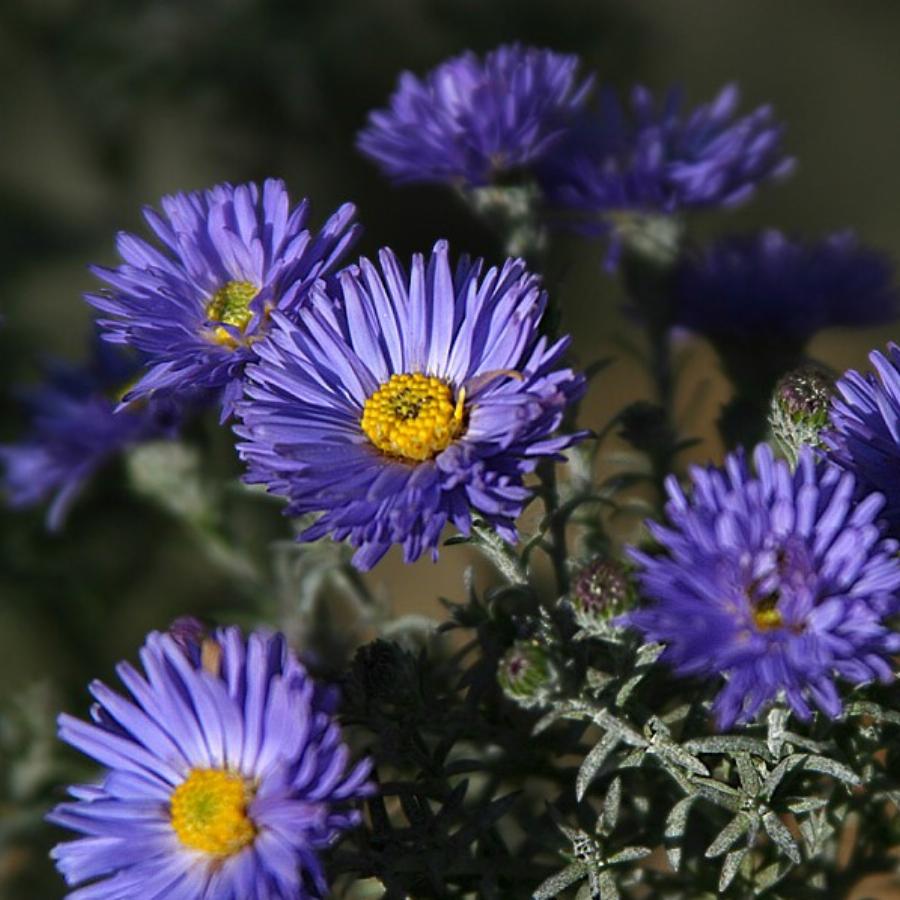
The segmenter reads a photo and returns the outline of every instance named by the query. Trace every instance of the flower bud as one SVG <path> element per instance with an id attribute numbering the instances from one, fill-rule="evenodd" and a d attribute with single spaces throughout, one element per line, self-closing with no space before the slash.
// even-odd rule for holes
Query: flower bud
<path id="1" fill-rule="evenodd" d="M 575 620 L 585 636 L 604 635 L 615 629 L 610 620 L 624 612 L 633 605 L 634 591 L 630 580 L 622 565 L 615 561 L 598 557 L 583 567 L 574 580 L 572 590 L 568 600 L 572 608 Z"/>
<path id="2" fill-rule="evenodd" d="M 529 708 L 545 705 L 554 693 L 558 683 L 558 674 L 547 650 L 534 640 L 523 640 L 515 642 L 499 662 L 497 675 L 499 684 L 506 696 L 525 708 Z"/>
<path id="3" fill-rule="evenodd" d="M 806 365 L 785 374 L 777 384 L 772 399 L 769 422 L 774 437 L 789 460 L 795 462 L 802 445 L 820 446 L 820 433 L 828 426 L 830 402 L 833 392 L 834 380 L 828 372 L 819 366 Z"/>

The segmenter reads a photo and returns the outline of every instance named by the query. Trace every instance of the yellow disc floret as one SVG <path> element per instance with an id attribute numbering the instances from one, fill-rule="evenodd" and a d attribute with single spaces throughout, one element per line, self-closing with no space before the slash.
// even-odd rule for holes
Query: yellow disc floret
<path id="1" fill-rule="evenodd" d="M 178 837 L 186 847 L 216 856 L 232 855 L 254 840 L 257 831 L 247 814 L 247 806 L 253 794 L 245 779 L 239 774 L 216 769 L 193 769 L 185 780 L 174 791 L 171 798 L 171 823 Z"/>
<path id="2" fill-rule="evenodd" d="M 754 623 L 758 630 L 763 631 L 773 630 L 779 628 L 783 625 L 783 620 L 780 612 L 777 607 L 777 596 L 769 596 L 757 602 L 753 612 L 753 617 Z"/>
<path id="3" fill-rule="evenodd" d="M 206 307 L 206 316 L 210 320 L 233 326 L 243 332 L 253 317 L 253 312 L 250 308 L 250 303 L 258 293 L 258 289 L 254 284 L 244 281 L 230 281 L 213 294 Z M 228 329 L 220 326 L 213 331 L 213 337 L 216 342 L 234 348 L 240 343 Z"/>
<path id="4" fill-rule="evenodd" d="M 461 390 L 455 402 L 449 385 L 437 378 L 418 373 L 394 375 L 367 399 L 365 404 L 360 426 L 374 446 L 386 454 L 414 461 L 424 461 L 432 458 L 446 448 L 463 430 L 465 390 Z"/>

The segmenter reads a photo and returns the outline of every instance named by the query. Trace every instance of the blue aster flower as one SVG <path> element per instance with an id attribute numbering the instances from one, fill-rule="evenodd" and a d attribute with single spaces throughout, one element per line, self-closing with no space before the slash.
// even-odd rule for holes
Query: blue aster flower
<path id="1" fill-rule="evenodd" d="M 834 719 L 843 707 L 834 679 L 840 678 L 853 685 L 894 677 L 889 657 L 900 649 L 900 635 L 889 627 L 887 619 L 900 610 L 900 564 L 897 541 L 885 538 L 876 522 L 885 501 L 876 493 L 857 501 L 853 476 L 826 462 L 816 460 L 809 448 L 803 449 L 795 472 L 763 444 L 754 453 L 755 474 L 741 453 L 729 456 L 724 469 L 693 469 L 691 495 L 685 495 L 674 478 L 668 481 L 667 525 L 650 524 L 651 532 L 664 550 L 659 556 L 634 550 L 631 555 L 642 567 L 640 578 L 649 605 L 623 617 L 648 639 L 666 644 L 663 657 L 679 674 L 726 678 L 714 706 L 721 728 L 753 719 L 762 706 L 782 694 L 799 717 L 808 719 L 814 705 Z"/>
<path id="2" fill-rule="evenodd" d="M 60 738 L 108 768 L 100 784 L 72 787 L 73 802 L 59 804 L 48 819 L 83 836 L 55 847 L 52 855 L 69 885 L 81 885 L 68 895 L 73 900 L 264 900 L 305 900 L 328 892 L 319 853 L 360 820 L 352 801 L 370 792 L 368 760 L 349 766 L 349 753 L 334 717 L 336 694 L 313 683 L 281 636 L 254 631 L 247 639 L 234 627 L 220 630 L 201 644 L 179 641 L 169 634 L 151 633 L 141 652 L 144 675 L 125 661 L 116 670 L 131 697 L 124 697 L 98 681 L 91 684 L 93 724 L 63 714 L 60 718 Z"/>
<path id="3" fill-rule="evenodd" d="M 223 389 L 223 421 L 241 390 L 240 380 L 244 365 L 255 357 L 254 346 L 266 333 L 273 310 L 295 318 L 313 280 L 332 272 L 357 234 L 357 227 L 349 225 L 356 211 L 352 204 L 344 204 L 315 235 L 308 227 L 308 201 L 291 208 L 284 182 L 269 178 L 262 186 L 221 184 L 209 190 L 166 197 L 161 201 L 162 215 L 148 207 L 143 215 L 161 245 L 161 249 L 128 232 L 119 234 L 116 247 L 123 262 L 118 268 L 93 267 L 92 271 L 111 287 L 86 296 L 90 303 L 113 318 L 101 320 L 108 340 L 136 347 L 148 359 L 148 371 L 124 398 L 126 403 L 153 393 L 159 396 L 196 390 Z"/>
<path id="4" fill-rule="evenodd" d="M 502 173 L 535 165 L 562 136 L 587 99 L 594 79 L 578 77 L 579 58 L 541 49 L 514 44 L 501 46 L 481 59 L 470 51 L 446 61 L 421 79 L 409 72 L 402 73 L 388 108 L 370 113 L 367 126 L 358 136 L 357 147 L 397 182 L 433 182 L 478 187 L 489 183 Z"/>
<path id="5" fill-rule="evenodd" d="M 890 343 L 886 355 L 874 350 L 869 357 L 877 374 L 848 371 L 837 383 L 830 413 L 831 429 L 823 432 L 822 437 L 834 462 L 853 474 L 863 489 L 879 491 L 886 497 L 886 505 L 882 515 L 888 522 L 891 535 L 900 537 L 900 346 Z"/>
<path id="6" fill-rule="evenodd" d="M 359 548 L 354 558 L 360 568 L 369 568 L 394 544 L 402 544 L 407 562 L 436 547 L 443 527 L 449 522 L 468 535 L 473 510 L 506 539 L 515 540 L 514 521 L 531 495 L 522 476 L 572 443 L 576 435 L 553 436 L 567 407 L 582 391 L 584 378 L 559 365 L 570 340 L 549 341 L 538 332 L 547 297 L 519 259 L 482 273 L 482 262 L 463 258 L 453 274 L 445 241 L 437 243 L 429 261 L 416 254 L 408 275 L 390 250 L 381 250 L 378 267 L 367 259 L 340 274 L 340 291 L 332 298 L 322 284 L 313 289 L 307 314 L 296 324 L 279 315 L 270 337 L 259 349 L 260 362 L 249 367 L 245 401 L 238 405 L 241 456 L 250 464 L 247 479 L 289 499 L 288 515 L 322 514 L 299 538 L 312 541 L 329 534 Z"/>
<path id="7" fill-rule="evenodd" d="M 696 255 L 689 256 L 679 265 L 674 282 L 673 316 L 675 323 L 714 339 L 757 345 L 760 340 L 787 339 L 801 347 L 818 330 L 838 326 L 869 326 L 890 321 L 898 314 L 897 294 L 893 286 L 893 267 L 888 257 L 859 243 L 852 231 L 841 231 L 815 241 L 797 240 L 773 229 L 720 240 Z"/>
<path id="8" fill-rule="evenodd" d="M 58 363 L 50 365 L 46 384 L 23 393 L 23 400 L 29 415 L 29 430 L 19 443 L 0 445 L 0 460 L 6 469 L 1 484 L 9 504 L 15 508 L 29 508 L 50 501 L 46 525 L 53 531 L 62 527 L 70 507 L 92 476 L 108 462 L 128 447 L 144 441 L 174 436 L 185 411 L 170 401 L 153 399 L 146 403 L 132 405 L 117 414 L 118 397 L 137 374 L 138 365 L 133 356 L 97 341 L 92 362 L 84 367 L 74 367 Z"/>
<path id="9" fill-rule="evenodd" d="M 743 117 L 736 117 L 740 93 L 735 85 L 728 85 L 709 103 L 685 114 L 681 90 L 670 89 L 660 102 L 642 85 L 631 91 L 630 109 L 626 109 L 613 89 L 603 90 L 598 108 L 581 117 L 577 126 L 542 167 L 541 179 L 551 205 L 575 213 L 569 222 L 577 230 L 589 234 L 614 234 L 618 224 L 632 215 L 669 215 L 694 208 L 733 208 L 747 201 L 761 183 L 781 179 L 791 172 L 795 162 L 782 151 L 782 126 L 774 122 L 770 106 L 761 107 Z"/>

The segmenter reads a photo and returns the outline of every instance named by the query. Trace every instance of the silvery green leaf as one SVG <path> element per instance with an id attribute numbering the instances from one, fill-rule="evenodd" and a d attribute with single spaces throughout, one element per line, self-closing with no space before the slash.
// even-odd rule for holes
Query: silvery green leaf
<path id="1" fill-rule="evenodd" d="M 762 783 L 758 772 L 753 764 L 749 754 L 743 753 L 735 755 L 735 760 L 741 785 L 743 789 L 749 796 L 754 797 L 758 794 L 762 786 Z"/>
<path id="2" fill-rule="evenodd" d="M 749 851 L 747 847 L 731 851 L 726 856 L 721 870 L 718 888 L 720 893 L 725 891 L 730 885 L 737 874 L 744 859 Z"/>
<path id="3" fill-rule="evenodd" d="M 686 703 L 681 705 L 662 716 L 661 720 L 668 726 L 675 724 L 684 720 L 689 714 L 694 704 Z"/>
<path id="4" fill-rule="evenodd" d="M 552 900 L 571 885 L 585 877 L 588 871 L 588 867 L 584 862 L 576 861 L 547 879 L 533 892 L 533 900 Z"/>
<path id="5" fill-rule="evenodd" d="M 656 662 L 664 648 L 664 644 L 654 643 L 648 643 L 641 646 L 637 652 L 635 658 L 635 666 L 649 666 Z"/>
<path id="6" fill-rule="evenodd" d="M 774 863 L 757 873 L 754 883 L 754 895 L 758 896 L 773 886 L 790 870 L 790 866 L 783 866 L 778 863 Z"/>
<path id="7" fill-rule="evenodd" d="M 826 811 L 814 811 L 800 823 L 800 830 L 810 858 L 819 855 L 824 849 L 826 844 L 835 832 L 834 828 L 828 821 Z"/>
<path id="8" fill-rule="evenodd" d="M 608 865 L 612 866 L 643 859 L 653 853 L 651 848 L 640 846 L 635 846 L 626 848 L 609 857 L 606 861 Z"/>
<path id="9" fill-rule="evenodd" d="M 788 710 L 781 706 L 775 706 L 769 712 L 767 716 L 767 735 L 766 742 L 769 750 L 774 758 L 779 758 L 781 756 L 783 744 L 785 739 L 785 728 L 790 715 Z"/>
<path id="10" fill-rule="evenodd" d="M 606 870 L 589 872 L 589 882 L 579 892 L 576 899 L 580 897 L 588 900 L 620 900 L 620 896 L 613 873 Z"/>
<path id="11" fill-rule="evenodd" d="M 705 799 L 717 805 L 736 813 L 740 807 L 742 799 L 740 792 L 730 786 L 715 779 L 710 779 L 694 777 L 689 782 L 689 787 L 697 792 Z M 674 772 L 668 773 L 674 776 Z"/>
<path id="12" fill-rule="evenodd" d="M 590 690 L 600 693 L 610 682 L 614 680 L 614 676 L 593 668 L 588 668 L 586 675 L 586 682 Z"/>
<path id="13" fill-rule="evenodd" d="M 814 797 L 803 798 L 793 801 L 787 803 L 787 808 L 796 815 L 801 815 L 821 809 L 828 805 L 828 800 L 824 798 Z"/>
<path id="14" fill-rule="evenodd" d="M 678 801 L 672 808 L 667 816 L 664 835 L 667 841 L 679 841 L 683 836 L 690 810 L 698 795 L 692 794 Z M 680 866 L 682 851 L 680 846 L 667 846 L 666 850 L 670 865 L 677 871 Z"/>
<path id="15" fill-rule="evenodd" d="M 532 734 L 537 735 L 546 730 L 558 721 L 565 719 L 576 719 L 591 718 L 590 714 L 582 711 L 581 709 L 573 707 L 572 702 L 560 702 L 555 704 L 553 708 L 539 719 L 533 727 Z"/>
<path id="16" fill-rule="evenodd" d="M 611 834 L 617 823 L 620 809 L 621 797 L 621 778 L 615 777 L 609 787 L 603 805 L 601 814 L 598 823 L 597 832 L 605 834 Z"/>
<path id="17" fill-rule="evenodd" d="M 825 744 L 805 736 L 794 733 L 787 730 L 784 734 L 785 742 L 793 748 L 795 747 L 815 753 L 822 753 L 827 749 Z"/>
<path id="18" fill-rule="evenodd" d="M 800 851 L 791 833 L 778 816 L 774 812 L 770 811 L 763 816 L 763 825 L 768 835 L 778 847 L 793 863 L 797 864 L 801 862 Z"/>
<path id="19" fill-rule="evenodd" d="M 135 491 L 152 500 L 168 512 L 198 527 L 208 524 L 213 516 L 214 497 L 210 488 L 201 478 L 202 466 L 200 455 L 195 448 L 181 442 L 170 440 L 160 440 L 141 444 L 129 450 L 126 456 L 127 471 L 131 484 Z"/>
<path id="20" fill-rule="evenodd" d="M 749 830 L 753 818 L 745 812 L 739 812 L 732 818 L 706 850 L 705 854 L 706 858 L 714 858 L 723 854 L 744 834 Z"/>
<path id="21" fill-rule="evenodd" d="M 662 740 L 654 743 L 650 750 L 659 756 L 677 764 L 693 775 L 706 777 L 710 775 L 709 771 L 699 759 L 679 745 L 667 740 Z"/>
<path id="22" fill-rule="evenodd" d="M 618 691 L 615 698 L 615 706 L 621 708 L 626 704 L 634 690 L 643 680 L 646 674 L 639 672 L 628 679 Z"/>
<path id="23" fill-rule="evenodd" d="M 857 774 L 847 766 L 826 757 L 817 755 L 812 755 L 807 757 L 804 763 L 804 768 L 809 771 L 813 771 L 828 775 L 848 784 L 855 785 L 861 784 L 861 780 Z"/>
<path id="24" fill-rule="evenodd" d="M 862 701 L 854 701 L 846 705 L 844 717 L 857 716 L 865 716 L 870 717 L 879 722 L 885 722 L 893 724 L 900 725 L 900 712 L 884 708 L 878 704 L 872 702 Z"/>
<path id="25" fill-rule="evenodd" d="M 632 768 L 636 768 L 642 765 L 647 752 L 646 748 L 637 748 L 619 761 L 619 769 Z"/>
<path id="26" fill-rule="evenodd" d="M 684 742 L 683 746 L 692 753 L 723 754 L 753 753 L 764 758 L 769 758 L 769 748 L 763 740 L 751 737 L 731 735 L 716 735 L 691 740 Z"/>
<path id="27" fill-rule="evenodd" d="M 763 796 L 770 800 L 786 775 L 791 771 L 801 765 L 805 758 L 805 754 L 792 754 L 779 762 L 767 777 L 763 787 Z"/>
<path id="28" fill-rule="evenodd" d="M 576 796 L 578 800 L 582 800 L 587 789 L 609 756 L 613 752 L 620 742 L 620 735 L 612 732 L 607 732 L 588 754 L 584 760 L 579 770 L 576 782 Z"/>

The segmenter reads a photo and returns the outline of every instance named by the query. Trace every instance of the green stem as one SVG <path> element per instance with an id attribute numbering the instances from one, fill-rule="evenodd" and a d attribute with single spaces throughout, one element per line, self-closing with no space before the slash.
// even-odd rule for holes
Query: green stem
<path id="1" fill-rule="evenodd" d="M 553 460 L 545 460 L 538 466 L 538 473 L 543 485 L 543 497 L 546 513 L 550 538 L 549 555 L 554 569 L 559 595 L 568 593 L 569 581 L 566 563 L 568 555 L 565 517 L 560 514 L 556 466 Z"/>

